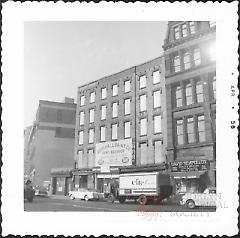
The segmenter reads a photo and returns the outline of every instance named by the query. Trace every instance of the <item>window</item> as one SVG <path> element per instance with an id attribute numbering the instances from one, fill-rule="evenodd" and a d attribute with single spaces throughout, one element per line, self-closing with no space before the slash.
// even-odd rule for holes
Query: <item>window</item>
<path id="1" fill-rule="evenodd" d="M 196 66 L 201 64 L 201 60 L 200 51 L 197 47 L 196 49 L 194 49 L 193 55 L 195 67 Z"/>
<path id="2" fill-rule="evenodd" d="M 215 100 L 216 98 L 216 75 L 215 77 L 214 75 L 212 84 L 213 90 L 213 96 Z"/>
<path id="3" fill-rule="evenodd" d="M 131 127 L 131 123 L 128 121 L 129 122 L 125 122 L 124 125 L 124 138 L 129 138 L 130 137 L 131 129 L 130 131 Z"/>
<path id="4" fill-rule="evenodd" d="M 93 123 L 94 121 L 94 114 L 95 110 L 94 109 L 90 109 L 90 112 L 89 123 Z"/>
<path id="5" fill-rule="evenodd" d="M 77 168 L 82 168 L 83 166 L 83 151 L 79 150 L 81 151 L 78 151 L 78 155 Z"/>
<path id="6" fill-rule="evenodd" d="M 161 97 L 160 90 L 153 92 L 153 98 L 154 104 L 154 108 L 157 108 L 161 106 Z"/>
<path id="7" fill-rule="evenodd" d="M 180 58 L 178 55 L 174 57 L 174 72 L 179 72 L 180 70 Z"/>
<path id="8" fill-rule="evenodd" d="M 187 24 L 185 23 L 186 24 L 182 24 L 182 36 L 185 37 L 188 35 Z"/>
<path id="9" fill-rule="evenodd" d="M 141 95 L 140 98 L 140 112 L 145 111 L 146 111 L 146 95 Z"/>
<path id="10" fill-rule="evenodd" d="M 114 86 L 113 84 L 112 91 L 112 96 L 117 96 L 118 94 L 118 86 L 116 83 Z"/>
<path id="11" fill-rule="evenodd" d="M 102 105 L 101 108 L 101 120 L 105 120 L 106 118 L 106 105 Z"/>
<path id="12" fill-rule="evenodd" d="M 100 141 L 102 142 L 106 140 L 105 136 L 106 132 L 105 134 L 106 130 L 106 127 L 105 126 L 101 126 L 100 129 Z"/>
<path id="13" fill-rule="evenodd" d="M 79 145 L 82 145 L 83 143 L 83 131 L 80 131 L 79 134 Z"/>
<path id="14" fill-rule="evenodd" d="M 94 166 L 94 150 L 93 149 L 89 149 L 88 152 L 88 166 L 86 167 L 91 168 Z"/>
<path id="15" fill-rule="evenodd" d="M 160 82 L 160 73 L 157 69 L 157 71 L 154 71 L 153 74 L 153 84 L 161 83 Z"/>
<path id="16" fill-rule="evenodd" d="M 184 69 L 186 70 L 190 68 L 191 67 L 190 60 L 190 56 L 189 52 L 185 52 L 183 57 L 184 65 Z"/>
<path id="17" fill-rule="evenodd" d="M 176 107 L 181 107 L 182 105 L 182 88 L 183 87 L 179 86 L 177 87 L 176 88 Z"/>
<path id="18" fill-rule="evenodd" d="M 183 136 L 183 121 L 182 119 L 178 119 L 176 122 L 177 136 L 177 143 L 178 145 L 182 145 L 184 143 Z"/>
<path id="19" fill-rule="evenodd" d="M 124 83 L 124 91 L 125 93 L 130 92 L 131 89 L 130 80 L 126 80 Z"/>
<path id="20" fill-rule="evenodd" d="M 80 98 L 80 106 L 86 105 L 85 104 L 85 96 L 83 94 Z"/>
<path id="21" fill-rule="evenodd" d="M 112 117 L 114 118 L 118 116 L 118 103 L 116 102 L 112 104 Z"/>
<path id="22" fill-rule="evenodd" d="M 82 111 L 80 112 L 79 125 L 84 125 L 84 111 Z"/>
<path id="23" fill-rule="evenodd" d="M 196 84 L 196 93 L 197 103 L 203 102 L 204 101 L 203 86 L 202 82 L 200 81 L 199 80 Z"/>
<path id="24" fill-rule="evenodd" d="M 118 136 L 118 125 L 117 124 L 113 124 L 112 127 L 112 140 L 116 140 Z"/>
<path id="25" fill-rule="evenodd" d="M 142 89 L 142 88 L 146 87 L 146 76 L 144 75 L 142 76 L 140 76 L 140 89 Z"/>
<path id="26" fill-rule="evenodd" d="M 204 142 L 205 140 L 205 122 L 204 115 L 201 115 L 197 116 L 197 123 L 198 137 L 198 141 L 200 142 Z"/>
<path id="27" fill-rule="evenodd" d="M 216 21 L 209 21 L 209 24 L 210 28 L 216 26 Z"/>
<path id="28" fill-rule="evenodd" d="M 162 141 L 154 141 L 154 160 L 155 164 L 160 163 L 161 163 L 165 162 L 165 158 L 163 154 L 163 145 Z"/>
<path id="29" fill-rule="evenodd" d="M 178 26 L 174 28 L 174 36 L 175 40 L 179 39 L 180 37 L 179 26 Z"/>
<path id="30" fill-rule="evenodd" d="M 147 164 L 148 162 L 148 147 L 147 143 L 141 143 L 140 146 L 140 163 L 143 164 Z"/>
<path id="31" fill-rule="evenodd" d="M 187 117 L 187 139 L 188 143 L 193 143 L 195 141 L 194 134 L 194 119 L 193 117 L 189 117 L 188 119 Z"/>
<path id="32" fill-rule="evenodd" d="M 146 135 L 147 135 L 147 119 L 145 118 L 141 119 L 140 120 L 140 134 L 141 136 Z"/>
<path id="33" fill-rule="evenodd" d="M 193 97 L 192 92 L 192 86 L 189 82 L 189 84 L 187 84 L 185 89 L 186 95 L 186 105 L 189 105 L 193 103 L 193 99 L 192 95 Z"/>
<path id="34" fill-rule="evenodd" d="M 189 24 L 190 34 L 194 34 L 196 32 L 195 25 L 194 21 L 193 21 L 189 22 Z"/>
<path id="35" fill-rule="evenodd" d="M 101 99 L 105 99 L 107 96 L 107 89 L 106 88 L 102 88 L 101 91 Z"/>
<path id="36" fill-rule="evenodd" d="M 162 132 L 161 127 L 161 115 L 156 115 L 158 116 L 154 116 L 154 133 L 161 133 Z"/>
<path id="37" fill-rule="evenodd" d="M 89 132 L 89 143 L 93 143 L 94 141 L 94 129 L 90 129 Z"/>
<path id="38" fill-rule="evenodd" d="M 129 99 L 125 99 L 124 102 L 124 114 L 126 115 L 130 114 L 130 104 L 131 100 Z"/>
<path id="39" fill-rule="evenodd" d="M 90 95 L 90 103 L 94 103 L 95 101 L 95 92 L 91 92 Z"/>

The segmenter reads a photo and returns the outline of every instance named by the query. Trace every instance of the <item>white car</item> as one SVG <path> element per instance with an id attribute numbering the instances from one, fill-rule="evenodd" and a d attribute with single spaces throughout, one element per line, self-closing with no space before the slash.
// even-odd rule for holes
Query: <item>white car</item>
<path id="1" fill-rule="evenodd" d="M 99 194 L 96 190 L 83 188 L 80 188 L 74 191 L 70 191 L 69 193 L 69 196 L 72 200 L 76 198 L 77 199 L 84 199 L 85 201 L 92 200 L 99 200 Z"/>
<path id="2" fill-rule="evenodd" d="M 182 196 L 180 203 L 181 205 L 185 205 L 191 209 L 195 207 L 196 206 L 211 206 L 216 207 L 217 199 L 216 188 L 214 187 L 208 187 L 210 188 L 206 188 L 203 193 L 187 193 Z"/>

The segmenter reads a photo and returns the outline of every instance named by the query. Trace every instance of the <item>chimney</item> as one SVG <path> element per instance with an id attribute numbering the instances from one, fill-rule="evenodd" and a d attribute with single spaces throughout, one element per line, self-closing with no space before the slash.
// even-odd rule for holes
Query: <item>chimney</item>
<path id="1" fill-rule="evenodd" d="M 68 103 L 73 104 L 74 103 L 74 99 L 73 98 L 65 97 L 64 102 L 64 103 Z"/>

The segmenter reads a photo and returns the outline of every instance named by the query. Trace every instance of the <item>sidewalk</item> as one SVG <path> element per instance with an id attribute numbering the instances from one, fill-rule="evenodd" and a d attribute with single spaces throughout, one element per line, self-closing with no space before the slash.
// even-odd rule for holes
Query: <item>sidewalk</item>
<path id="1" fill-rule="evenodd" d="M 61 195 L 49 195 L 49 198 L 54 199 L 61 199 L 70 200 L 69 196 Z"/>

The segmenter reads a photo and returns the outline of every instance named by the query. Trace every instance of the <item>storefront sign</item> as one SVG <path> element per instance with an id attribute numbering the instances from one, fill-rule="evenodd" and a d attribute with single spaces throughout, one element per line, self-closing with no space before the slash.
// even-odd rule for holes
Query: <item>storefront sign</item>
<path id="1" fill-rule="evenodd" d="M 132 139 L 129 139 L 125 140 L 113 141 L 109 142 L 101 143 L 96 144 L 96 151 L 95 166 L 99 167 L 120 166 L 127 166 L 132 165 Z"/>
<path id="2" fill-rule="evenodd" d="M 204 171 L 209 170 L 209 161 L 207 160 L 192 160 L 188 161 L 184 161 L 170 162 L 171 172 L 185 172 L 200 171 Z"/>

